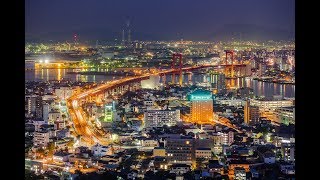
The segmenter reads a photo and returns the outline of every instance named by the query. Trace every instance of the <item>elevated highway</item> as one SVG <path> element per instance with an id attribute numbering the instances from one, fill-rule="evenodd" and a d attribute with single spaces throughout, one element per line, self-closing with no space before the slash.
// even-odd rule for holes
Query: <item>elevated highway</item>
<path id="1" fill-rule="evenodd" d="M 217 66 L 224 66 L 222 65 L 201 65 L 203 66 L 185 67 L 178 69 L 156 70 L 152 71 L 154 72 L 144 74 L 139 76 L 127 77 L 102 84 L 98 86 L 75 95 L 70 97 L 67 101 L 67 105 L 70 116 L 74 124 L 74 128 L 77 134 L 81 135 L 82 139 L 90 145 L 97 143 L 104 145 L 108 145 L 112 142 L 110 134 L 106 134 L 100 130 L 94 128 L 88 124 L 88 118 L 85 113 L 81 106 L 81 101 L 91 96 L 95 96 L 99 94 L 104 94 L 105 92 L 121 86 L 127 85 L 131 83 L 138 82 L 142 80 L 147 79 L 152 75 L 159 75 L 172 73 L 184 71 L 189 71 L 197 69 L 212 67 Z M 233 128 L 236 128 L 226 122 L 221 122 Z"/>

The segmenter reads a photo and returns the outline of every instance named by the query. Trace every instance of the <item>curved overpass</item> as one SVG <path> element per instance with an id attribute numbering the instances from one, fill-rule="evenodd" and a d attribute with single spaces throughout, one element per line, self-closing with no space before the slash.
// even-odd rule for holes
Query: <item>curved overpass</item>
<path id="1" fill-rule="evenodd" d="M 166 70 L 160 71 L 155 71 L 152 73 L 147 73 L 143 75 L 128 77 L 121 79 L 115 80 L 98 86 L 81 93 L 75 95 L 70 97 L 67 101 L 67 105 L 69 113 L 72 119 L 76 133 L 82 136 L 83 140 L 87 142 L 90 146 L 97 142 L 103 145 L 108 145 L 111 141 L 110 133 L 107 135 L 101 131 L 92 127 L 88 123 L 88 118 L 85 113 L 81 106 L 79 106 L 79 101 L 89 96 L 95 95 L 114 88 L 120 86 L 145 79 L 149 78 L 152 75 L 156 75 L 172 73 L 181 71 L 180 69 L 170 69 Z M 213 65 L 203 65 L 201 66 L 189 67 L 185 67 L 181 69 L 183 71 L 198 69 L 202 68 L 213 67 Z M 220 65 L 215 65 L 218 66 Z"/>

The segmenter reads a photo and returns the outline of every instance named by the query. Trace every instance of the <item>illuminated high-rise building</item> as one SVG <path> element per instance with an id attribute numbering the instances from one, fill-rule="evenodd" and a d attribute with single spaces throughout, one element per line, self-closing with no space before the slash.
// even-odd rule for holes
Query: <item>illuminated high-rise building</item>
<path id="1" fill-rule="evenodd" d="M 209 91 L 201 89 L 196 89 L 196 90 L 189 94 L 189 99 L 191 102 L 191 121 L 200 123 L 212 121 L 213 119 L 213 102 L 212 93 Z"/>
<path id="2" fill-rule="evenodd" d="M 112 122 L 114 118 L 115 104 L 113 100 L 112 104 L 106 104 L 105 106 L 104 121 L 105 122 Z"/>
<path id="3" fill-rule="evenodd" d="M 258 106 L 254 106 L 250 105 L 250 102 L 251 101 L 247 100 L 244 107 L 244 123 L 247 124 L 252 124 L 250 125 L 258 123 L 260 115 L 259 108 Z"/>
<path id="4" fill-rule="evenodd" d="M 211 88 L 216 89 L 218 92 L 226 88 L 226 86 L 225 81 L 226 83 L 225 75 L 222 73 L 221 73 L 214 72 L 210 74 L 209 79 L 211 80 L 209 80 L 211 84 Z"/>
<path id="5" fill-rule="evenodd" d="M 42 98 L 43 97 L 39 96 L 37 98 L 36 96 L 35 107 L 36 105 L 35 110 L 36 119 L 37 118 L 44 118 L 42 117 L 43 113 L 43 103 Z"/>

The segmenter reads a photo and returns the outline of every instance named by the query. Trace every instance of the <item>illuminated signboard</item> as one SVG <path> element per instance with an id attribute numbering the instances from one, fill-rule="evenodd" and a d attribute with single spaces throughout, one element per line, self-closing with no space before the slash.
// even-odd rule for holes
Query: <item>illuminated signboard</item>
<path id="1" fill-rule="evenodd" d="M 191 95 L 190 98 L 190 100 L 212 100 L 212 96 L 210 95 L 205 95 L 201 96 Z"/>
<path id="2" fill-rule="evenodd" d="M 194 100 L 212 100 L 212 93 L 210 91 L 199 89 L 198 89 L 194 91 L 188 95 L 189 99 L 189 100 L 193 101 Z"/>

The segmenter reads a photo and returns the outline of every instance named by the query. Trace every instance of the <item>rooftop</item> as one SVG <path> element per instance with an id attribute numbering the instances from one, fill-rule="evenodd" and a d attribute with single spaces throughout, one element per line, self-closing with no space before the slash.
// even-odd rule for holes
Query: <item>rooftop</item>
<path id="1" fill-rule="evenodd" d="M 211 148 L 198 148 L 195 150 L 211 150 Z"/>
<path id="2" fill-rule="evenodd" d="M 70 153 L 60 151 L 55 153 L 54 152 L 54 156 L 67 156 L 72 154 Z"/>
<path id="3" fill-rule="evenodd" d="M 190 169 L 190 165 L 184 164 L 174 164 L 170 167 L 174 168 L 175 167 L 189 167 Z"/>
<path id="4" fill-rule="evenodd" d="M 195 90 L 188 95 L 188 99 L 192 101 L 193 100 L 212 100 L 212 93 L 209 91 L 201 89 L 197 89 Z"/>

